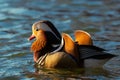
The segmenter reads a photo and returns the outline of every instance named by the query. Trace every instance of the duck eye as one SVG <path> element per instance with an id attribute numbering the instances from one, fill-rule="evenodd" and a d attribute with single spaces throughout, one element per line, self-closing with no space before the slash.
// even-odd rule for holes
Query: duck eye
<path id="1" fill-rule="evenodd" d="M 39 29 L 36 29 L 37 32 Z"/>

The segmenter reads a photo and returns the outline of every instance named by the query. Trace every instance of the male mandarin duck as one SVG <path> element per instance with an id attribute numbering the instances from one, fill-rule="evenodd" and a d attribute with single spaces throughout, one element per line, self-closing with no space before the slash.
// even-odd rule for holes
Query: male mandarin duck
<path id="1" fill-rule="evenodd" d="M 34 62 L 43 67 L 48 68 L 71 68 L 83 67 L 85 66 L 84 63 L 85 60 L 90 58 L 97 59 L 105 59 L 114 57 L 114 55 L 104 52 L 104 49 L 94 46 L 90 34 L 84 31 L 80 30 L 76 30 L 74 34 L 75 36 L 75 41 L 67 34 L 66 33 L 62 33 L 62 37 L 61 35 L 55 27 L 50 21 L 44 20 L 43 21 L 39 21 L 33 24 L 32 29 L 32 34 L 29 38 L 29 40 L 36 38 L 36 39 L 33 43 L 31 47 L 31 49 L 33 52 L 33 56 Z"/>

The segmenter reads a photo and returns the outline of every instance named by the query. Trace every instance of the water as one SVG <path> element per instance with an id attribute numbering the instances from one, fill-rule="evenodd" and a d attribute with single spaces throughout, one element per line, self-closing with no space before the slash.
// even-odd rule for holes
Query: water
<path id="1" fill-rule="evenodd" d="M 82 73 L 79 69 L 74 71 L 66 70 L 44 70 L 36 71 L 32 57 L 32 53 L 30 49 L 31 42 L 28 42 L 27 39 L 31 34 L 31 27 L 33 23 L 39 20 L 49 20 L 53 22 L 60 32 L 65 32 L 73 36 L 74 29 L 75 30 L 80 29 L 88 31 L 92 36 L 94 40 L 94 44 L 100 47 L 107 49 L 110 53 L 114 54 L 119 55 L 120 51 L 120 12 L 120 1 L 118 0 L 38 0 L 0 0 L 0 55 L 1 53 L 0 60 L 0 80 L 44 80 L 42 79 L 51 80 L 62 80 L 60 79 L 74 80 L 78 79 L 79 80 L 85 79 L 86 80 L 120 80 L 120 58 L 119 56 L 110 60 L 103 67 L 105 68 L 99 69 L 86 69 Z"/>

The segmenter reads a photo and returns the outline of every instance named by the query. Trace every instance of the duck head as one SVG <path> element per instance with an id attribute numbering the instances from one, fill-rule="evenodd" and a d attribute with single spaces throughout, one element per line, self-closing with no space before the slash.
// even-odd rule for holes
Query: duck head
<path id="1" fill-rule="evenodd" d="M 32 44 L 31 49 L 34 53 L 33 57 L 35 62 L 36 62 L 39 57 L 44 54 L 48 52 L 52 52 L 50 51 L 52 50 L 57 47 L 52 46 L 54 45 L 57 45 L 61 43 L 61 36 L 59 32 L 58 31 L 50 21 L 42 20 L 44 21 L 39 21 L 34 23 L 32 27 L 32 34 L 29 38 L 28 40 L 34 40 L 32 39 L 36 38 L 34 42 Z"/>

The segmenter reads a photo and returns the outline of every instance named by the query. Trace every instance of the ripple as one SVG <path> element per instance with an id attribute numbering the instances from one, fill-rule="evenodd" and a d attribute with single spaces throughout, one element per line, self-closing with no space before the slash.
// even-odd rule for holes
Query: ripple
<path id="1" fill-rule="evenodd" d="M 111 71 L 111 74 L 116 73 L 114 74 L 120 75 L 120 56 L 117 57 L 112 59 L 104 65 L 104 68 L 108 70 L 109 71 Z M 117 65 L 116 66 L 116 64 L 117 64 Z"/>
<path id="2" fill-rule="evenodd" d="M 29 72 L 34 72 L 35 68 L 33 67 L 34 63 L 32 58 L 32 54 L 28 54 L 30 53 L 30 48 L 31 42 L 28 42 L 27 39 L 31 34 L 31 27 L 34 22 L 44 19 L 49 20 L 53 22 L 60 32 L 64 32 L 69 34 L 73 37 L 74 37 L 73 33 L 75 29 L 80 29 L 88 31 L 91 34 L 95 44 L 96 45 L 106 49 L 109 50 L 108 52 L 119 55 L 120 50 L 119 46 L 120 42 L 120 37 L 119 39 L 120 33 L 120 25 L 119 16 L 120 18 L 119 12 L 120 14 L 119 5 L 119 1 L 109 0 L 111 1 L 103 0 L 98 1 L 96 0 L 43 0 L 36 1 L 30 0 L 23 1 L 21 0 L 0 0 L 0 52 L 1 53 L 0 60 L 0 72 L 0 76 L 2 80 L 7 79 L 37 79 L 36 75 L 30 74 L 28 74 L 34 77 L 30 78 L 29 77 L 29 76 L 24 74 L 24 72 L 28 71 Z M 81 74 L 76 75 L 76 74 L 65 75 L 63 76 L 60 74 L 56 74 L 59 76 L 58 79 L 77 79 L 77 77 L 73 78 L 74 77 L 70 75 L 90 77 L 90 79 L 114 79 L 120 79 L 120 77 L 115 74 L 120 74 L 119 69 L 120 71 L 119 66 L 120 61 L 119 58 L 115 58 L 111 60 L 110 60 L 106 65 L 107 70 L 111 73 L 104 75 L 100 71 L 96 74 L 93 73 L 95 72 L 87 72 L 89 73 L 83 75 Z M 46 77 L 45 73 L 44 75 L 38 75 L 43 78 L 44 80 Z M 112 71 L 114 75 L 111 78 L 111 76 Z M 51 79 L 50 75 L 47 79 Z M 52 74 L 52 80 L 54 75 L 53 76 Z"/>

